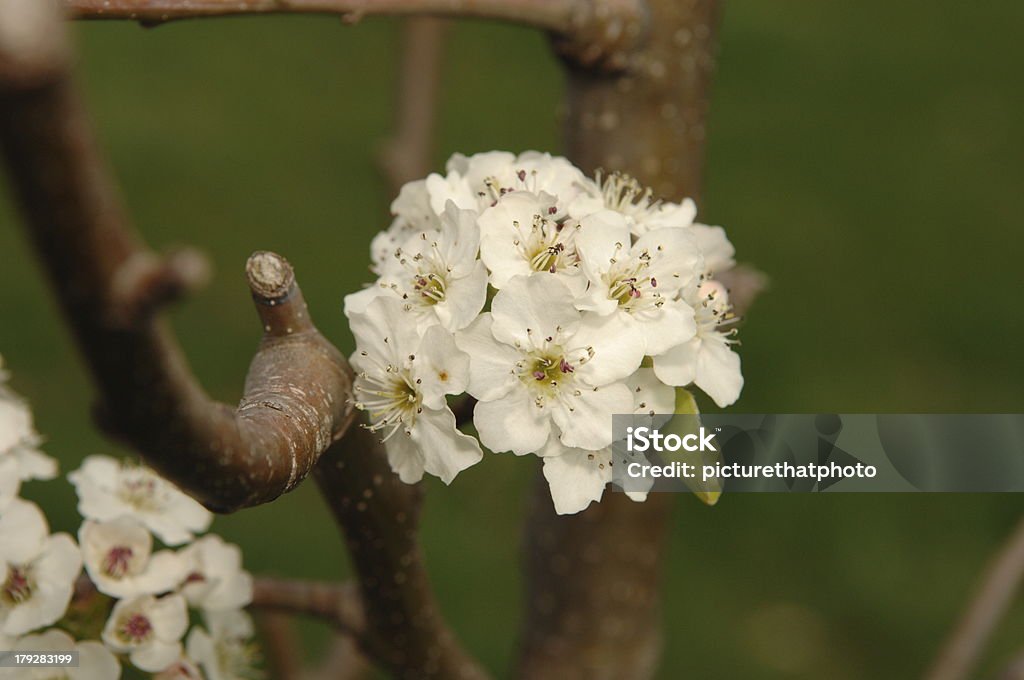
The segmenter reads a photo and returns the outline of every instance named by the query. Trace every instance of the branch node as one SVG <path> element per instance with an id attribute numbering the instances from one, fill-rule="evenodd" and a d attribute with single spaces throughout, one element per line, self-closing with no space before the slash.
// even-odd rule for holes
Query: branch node
<path id="1" fill-rule="evenodd" d="M 257 251 L 250 256 L 246 265 L 246 271 L 248 282 L 254 297 L 260 301 L 269 304 L 273 304 L 287 297 L 295 281 L 293 268 L 287 260 L 278 254 L 267 251 Z"/>
<path id="2" fill-rule="evenodd" d="M 209 282 L 211 267 L 205 255 L 195 249 L 184 247 L 161 256 L 148 251 L 138 251 L 129 256 L 118 268 L 111 283 L 110 320 L 117 326 L 132 327 L 149 318 L 163 307 L 180 300 L 201 289 Z"/>

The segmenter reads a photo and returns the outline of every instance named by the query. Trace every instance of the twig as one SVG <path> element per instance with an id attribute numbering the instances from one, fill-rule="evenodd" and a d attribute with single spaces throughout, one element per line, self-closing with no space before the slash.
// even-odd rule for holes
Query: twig
<path id="1" fill-rule="evenodd" d="M 276 680 L 302 680 L 303 676 L 302 648 L 295 632 L 291 616 L 274 611 L 257 612 L 256 620 L 263 646 L 264 655 L 272 677 Z"/>
<path id="2" fill-rule="evenodd" d="M 238 15 L 294 13 L 339 15 L 346 23 L 356 23 L 366 16 L 398 16 L 419 15 L 497 20 L 521 24 L 554 33 L 563 38 L 562 50 L 577 55 L 580 61 L 591 65 L 608 64 L 617 68 L 623 65 L 623 53 L 644 37 L 647 21 L 644 0 L 62 0 L 73 18 L 97 20 L 114 19 L 138 21 L 146 25 L 156 25 L 175 20 Z"/>
<path id="3" fill-rule="evenodd" d="M 320 664 L 305 675 L 306 680 L 353 680 L 364 677 L 370 669 L 365 658 L 361 653 L 351 637 L 345 634 L 336 634 Z"/>
<path id="4" fill-rule="evenodd" d="M 968 676 L 976 664 L 984 646 L 1009 607 L 1019 588 L 1024 574 L 1024 520 L 1022 520 L 989 565 L 959 622 L 944 645 L 926 677 L 929 680 L 959 680 Z"/>
<path id="5" fill-rule="evenodd" d="M 357 588 L 354 584 L 271 578 L 264 577 L 255 580 L 252 607 L 256 609 L 305 616 L 324 621 L 358 639 L 366 634 L 366 621 Z"/>
<path id="6" fill-rule="evenodd" d="M 404 22 L 402 34 L 402 51 L 395 98 L 395 133 L 383 145 L 380 156 L 380 164 L 391 189 L 391 195 L 397 195 L 403 184 L 415 179 L 425 177 L 430 170 L 442 68 L 444 44 L 449 23 L 442 20 L 426 17 L 409 18 Z"/>
<path id="7" fill-rule="evenodd" d="M 4 0 L 0 8 L 0 143 L 28 232 L 101 393 L 97 413 L 104 428 L 132 444 L 151 465 L 208 506 L 221 512 L 268 501 L 298 485 L 330 443 L 345 432 L 353 416 L 347 400 L 352 375 L 344 358 L 313 326 L 290 266 L 283 258 L 266 252 L 251 257 L 247 277 L 265 333 L 248 372 L 243 401 L 237 410 L 211 400 L 195 380 L 169 330 L 154 316 L 160 306 L 199 282 L 194 258 L 162 260 L 148 250 L 128 223 L 72 80 L 64 26 L 53 4 L 31 0 Z"/>

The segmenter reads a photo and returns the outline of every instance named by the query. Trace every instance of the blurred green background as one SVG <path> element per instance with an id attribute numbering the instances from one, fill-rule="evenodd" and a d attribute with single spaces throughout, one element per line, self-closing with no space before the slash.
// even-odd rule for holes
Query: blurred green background
<path id="1" fill-rule="evenodd" d="M 712 114 L 703 219 L 726 226 L 742 257 L 768 272 L 773 282 L 741 333 L 747 388 L 736 409 L 748 412 L 1016 412 L 1024 410 L 1024 308 L 1016 301 L 1021 290 L 1024 81 L 1024 4 L 1017 2 L 765 2 L 732 0 L 726 4 Z M 218 268 L 211 287 L 174 313 L 175 324 L 197 373 L 215 397 L 235 402 L 259 332 L 241 272 L 253 249 L 277 249 L 293 261 L 318 325 L 348 352 L 352 345 L 341 311 L 341 297 L 367 279 L 367 247 L 373 232 L 385 226 L 388 197 L 374 165 L 375 151 L 390 129 L 398 24 L 376 19 L 350 28 L 331 18 L 258 18 L 177 23 L 149 31 L 130 24 L 76 25 L 85 91 L 135 221 L 153 245 L 193 244 L 207 251 Z M 1018 495 L 906 495 L 730 496 L 711 509 L 688 497 L 677 500 L 664 595 L 666 642 L 663 677 L 906 678 L 920 674 L 958 613 L 982 566 L 1024 508 Z M 423 536 L 440 600 L 458 633 L 486 665 L 501 673 L 510 660 L 520 616 L 519 523 L 535 461 L 491 455 L 447 489 L 430 483 Z M 445 74 L 437 163 L 453 151 L 558 149 L 559 69 L 541 36 L 527 30 L 465 22 L 452 31 Z M 14 374 L 14 387 L 32 400 L 49 451 L 71 470 L 88 453 L 116 450 L 90 424 L 91 388 L 18 228 L 5 186 L 0 211 L 0 349 Z M 342 545 L 311 484 L 271 505 L 219 519 L 214 528 L 243 546 L 252 571 L 332 579 L 348 572 Z M 995 637 L 980 677 L 990 677 L 1024 645 L 1024 607 L 1017 607 Z M 71 531 L 78 525 L 69 484 L 30 484 L 26 494 L 46 503 L 54 526 Z"/>

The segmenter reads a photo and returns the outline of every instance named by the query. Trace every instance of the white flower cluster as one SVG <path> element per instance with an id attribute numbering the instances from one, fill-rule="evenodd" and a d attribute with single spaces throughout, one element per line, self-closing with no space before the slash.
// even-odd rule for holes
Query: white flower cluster
<path id="1" fill-rule="evenodd" d="M 37 669 L 39 678 L 65 677 L 86 680 L 115 680 L 121 676 L 121 658 L 162 680 L 249 680 L 257 676 L 252 622 L 243 609 L 252 601 L 252 576 L 242 569 L 240 550 L 212 533 L 196 537 L 208 529 L 213 515 L 150 469 L 104 456 L 90 456 L 68 478 L 76 488 L 83 520 L 76 541 L 66 533 L 51 534 L 46 517 L 37 505 L 18 496 L 21 480 L 55 478 L 57 463 L 38 450 L 39 441 L 28 405 L 4 387 L 0 373 L 0 650 L 54 652 L 77 650 L 81 654 L 78 668 L 60 669 L 68 675 L 53 675 L 53 669 Z M 100 596 L 101 616 L 108 616 L 98 640 L 76 641 L 69 634 L 66 616 L 83 569 Z M 0 678 L 28 677 L 33 671 L 0 668 Z M 203 625 L 190 626 L 190 609 L 202 618 Z M 168 547 L 154 551 L 154 537 Z"/>
<path id="2" fill-rule="evenodd" d="M 354 354 L 356 406 L 368 412 L 372 429 L 382 435 L 392 467 L 404 482 L 417 482 L 426 471 L 447 482 L 482 458 L 481 448 L 542 456 L 555 507 L 559 513 L 576 513 L 600 498 L 611 476 L 612 414 L 674 412 L 675 389 L 695 384 L 722 407 L 738 399 L 743 382 L 731 324 L 735 321 L 725 288 L 712 277 L 734 266 L 734 250 L 723 229 L 694 222 L 694 202 L 662 203 L 630 177 L 617 173 L 590 179 L 565 159 L 535 152 L 489 152 L 468 157 L 457 154 L 447 163 L 447 173 L 406 184 L 392 205 L 394 222 L 372 240 L 371 257 L 376 283 L 345 298 L 345 312 L 358 345 Z M 447 397 L 464 393 L 477 399 L 473 420 L 480 441 L 459 431 Z"/>

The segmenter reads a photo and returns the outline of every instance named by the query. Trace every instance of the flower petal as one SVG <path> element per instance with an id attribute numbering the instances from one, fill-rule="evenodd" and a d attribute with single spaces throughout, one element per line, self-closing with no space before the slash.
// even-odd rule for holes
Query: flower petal
<path id="1" fill-rule="evenodd" d="M 536 406 L 525 387 L 521 385 L 501 398 L 493 401 L 482 401 L 477 404 L 474 411 L 474 423 L 479 433 L 481 443 L 493 452 L 511 451 L 517 455 L 522 455 L 539 451 L 549 437 L 551 426 L 546 410 Z"/>

